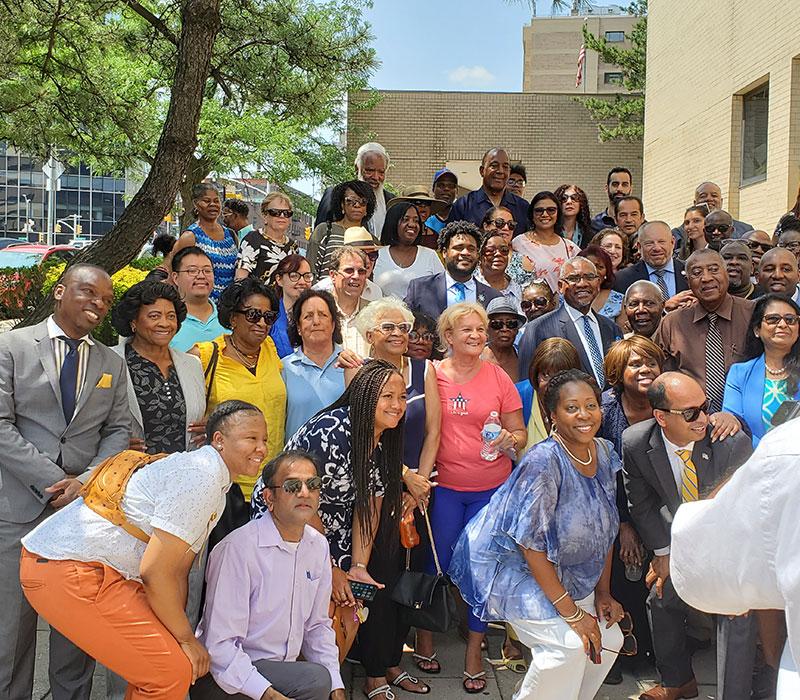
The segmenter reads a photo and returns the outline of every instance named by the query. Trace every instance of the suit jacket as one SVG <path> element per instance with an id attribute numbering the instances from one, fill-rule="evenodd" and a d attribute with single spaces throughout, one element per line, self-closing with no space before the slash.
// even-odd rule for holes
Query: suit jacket
<path id="1" fill-rule="evenodd" d="M 585 350 L 579 334 L 572 319 L 566 309 L 566 303 L 559 308 L 542 316 L 527 324 L 518 349 L 519 372 L 521 377 L 527 377 L 532 359 L 537 347 L 543 340 L 553 337 L 561 337 L 570 341 L 577 350 L 583 371 L 594 377 L 593 366 Z M 622 338 L 622 331 L 613 321 L 592 311 L 599 324 L 602 343 L 601 352 L 605 355 L 612 343 Z"/>
<path id="2" fill-rule="evenodd" d="M 16 329 L 0 334 L 0 455 L 0 519 L 10 522 L 27 523 L 39 516 L 52 496 L 44 489 L 67 476 L 75 476 L 85 481 L 91 469 L 104 459 L 127 448 L 130 435 L 130 415 L 127 397 L 127 381 L 123 361 L 112 350 L 98 342 L 90 346 L 84 385 L 70 423 L 65 422 L 53 348 L 45 321 L 31 327 Z"/>
<path id="3" fill-rule="evenodd" d="M 317 209 L 316 216 L 314 223 L 314 228 L 320 224 L 326 222 L 330 213 L 332 206 L 332 197 L 333 187 L 328 187 L 323 194 Z M 393 199 L 395 195 L 384 188 L 383 192 L 386 204 L 392 199 Z M 375 235 L 379 239 L 381 233 L 379 230 Z"/>
<path id="4" fill-rule="evenodd" d="M 447 307 L 447 285 L 445 272 L 435 274 L 411 280 L 405 298 L 405 303 L 414 311 L 423 312 L 436 320 Z M 486 307 L 492 299 L 502 296 L 502 293 L 476 280 L 476 299 L 482 306 Z"/>
<path id="5" fill-rule="evenodd" d="M 724 397 L 722 410 L 733 414 L 746 424 L 752 434 L 752 445 L 754 449 L 766 433 L 762 417 L 762 409 L 765 381 L 765 357 L 763 353 L 761 355 L 748 361 L 734 364 L 730 367 L 726 379 Z M 792 398 L 800 401 L 800 388 Z"/>
<path id="6" fill-rule="evenodd" d="M 189 424 L 200 421 L 206 413 L 206 405 L 205 394 L 206 390 L 202 364 L 196 356 L 170 348 L 170 353 L 184 397 L 186 408 L 186 443 L 187 451 L 193 449 L 191 442 L 192 435 L 188 431 Z M 144 438 L 143 420 L 140 407 L 124 356 L 126 346 L 131 339 L 114 347 L 113 351 L 123 359 L 127 381 L 127 399 L 132 423 L 131 426 L 132 436 Z"/>
<path id="7" fill-rule="evenodd" d="M 644 280 L 650 280 L 646 265 L 642 260 L 633 265 L 620 271 L 617 275 L 615 280 L 614 289 L 623 294 L 634 282 Z M 685 266 L 683 262 L 677 259 L 673 259 L 675 278 L 676 293 L 689 289 L 689 285 L 684 273 Z"/>
<path id="8" fill-rule="evenodd" d="M 623 474 L 631 518 L 646 548 L 650 550 L 657 550 L 669 546 L 672 519 L 682 502 L 669 461 L 660 428 L 654 418 L 636 424 L 625 430 L 622 435 L 623 453 Z M 710 426 L 704 438 L 695 442 L 691 458 L 696 468 L 700 493 L 713 488 L 730 469 L 736 469 L 748 459 L 752 451 L 749 438 L 742 431 L 721 441 L 710 442 Z"/>

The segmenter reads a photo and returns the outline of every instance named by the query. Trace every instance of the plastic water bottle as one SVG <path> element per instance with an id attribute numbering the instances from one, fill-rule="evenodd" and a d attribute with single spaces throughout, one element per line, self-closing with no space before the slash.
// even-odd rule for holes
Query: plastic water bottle
<path id="1" fill-rule="evenodd" d="M 492 411 L 487 418 L 482 429 L 482 444 L 480 452 L 481 458 L 487 461 L 493 461 L 497 459 L 500 454 L 499 450 L 490 445 L 499 435 L 502 428 L 498 412 Z"/>

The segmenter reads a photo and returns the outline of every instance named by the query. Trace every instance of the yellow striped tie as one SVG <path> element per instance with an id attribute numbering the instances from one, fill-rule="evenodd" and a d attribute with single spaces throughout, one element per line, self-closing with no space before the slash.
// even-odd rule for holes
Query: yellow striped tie
<path id="1" fill-rule="evenodd" d="M 699 498 L 698 480 L 696 468 L 691 458 L 691 453 L 689 450 L 681 449 L 675 451 L 684 464 L 681 479 L 681 496 L 683 502 L 697 501 Z"/>

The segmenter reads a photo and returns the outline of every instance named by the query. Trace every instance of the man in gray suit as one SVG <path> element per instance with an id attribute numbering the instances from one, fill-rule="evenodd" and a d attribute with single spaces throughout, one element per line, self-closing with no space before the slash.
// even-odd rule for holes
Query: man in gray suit
<path id="1" fill-rule="evenodd" d="M 670 532 L 672 519 L 681 503 L 696 500 L 716 485 L 727 472 L 742 465 L 751 453 L 751 440 L 741 431 L 725 437 L 731 428 L 713 429 L 708 417 L 708 402 L 700 384 L 686 374 L 668 372 L 659 376 L 647 390 L 654 418 L 631 426 L 623 432 L 623 470 L 631 516 L 646 548 L 654 554 L 648 581 L 655 579 L 648 600 L 656 662 L 663 683 L 639 695 L 641 700 L 674 700 L 697 697 L 698 691 L 687 643 L 686 617 L 692 609 L 677 596 L 669 575 Z M 750 698 L 749 685 L 755 648 L 751 618 L 719 618 L 718 623 L 718 682 L 721 699 Z"/>
<path id="2" fill-rule="evenodd" d="M 108 273 L 93 265 L 77 265 L 69 269 L 54 290 L 55 310 L 52 316 L 36 326 L 12 330 L 0 336 L 0 560 L 0 700 L 29 700 L 32 692 L 37 616 L 25 599 L 19 581 L 20 538 L 57 509 L 74 500 L 93 467 L 107 457 L 128 448 L 130 427 L 125 368 L 121 358 L 101 343 L 92 340 L 90 333 L 100 324 L 113 303 L 113 289 Z M 95 662 L 55 630 L 50 631 L 50 684 L 54 700 L 88 700 Z"/>

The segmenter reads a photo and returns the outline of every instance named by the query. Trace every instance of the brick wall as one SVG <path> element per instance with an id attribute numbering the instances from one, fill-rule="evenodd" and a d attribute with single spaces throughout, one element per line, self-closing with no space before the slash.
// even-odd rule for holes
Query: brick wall
<path id="1" fill-rule="evenodd" d="M 372 110 L 359 110 L 354 107 L 366 99 L 366 93 L 351 93 L 349 100 L 348 125 L 348 146 L 353 149 L 367 140 L 377 140 L 386 148 L 393 162 L 386 179 L 395 187 L 431 182 L 433 173 L 449 161 L 479 161 L 488 148 L 496 145 L 505 146 L 512 161 L 520 161 L 526 166 L 528 175 L 527 198 L 544 189 L 552 189 L 565 182 L 575 182 L 587 192 L 593 212 L 604 208 L 607 201 L 603 190 L 608 170 L 615 165 L 628 166 L 633 172 L 635 192 L 640 191 L 642 151 L 642 143 L 599 143 L 595 126 L 582 104 L 575 102 L 571 95 L 514 93 L 396 91 L 382 91 L 379 103 Z"/>
<path id="2" fill-rule="evenodd" d="M 798 0 L 729 0 L 713 3 L 678 3 L 671 0 L 650 0 L 648 24 L 647 86 L 644 149 L 644 196 L 649 218 L 661 218 L 678 224 L 685 207 L 692 202 L 694 186 L 707 179 L 720 184 L 725 205 L 735 217 L 771 232 L 778 218 L 794 203 L 800 179 L 800 34 L 797 30 L 800 14 Z M 769 80 L 769 114 L 766 180 L 745 186 L 740 185 L 742 95 Z"/>

